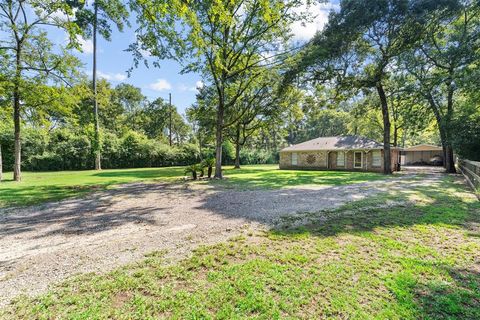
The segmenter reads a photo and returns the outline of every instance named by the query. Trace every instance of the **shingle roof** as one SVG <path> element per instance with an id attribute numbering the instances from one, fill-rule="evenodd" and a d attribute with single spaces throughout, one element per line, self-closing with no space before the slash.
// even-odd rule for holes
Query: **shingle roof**
<path id="1" fill-rule="evenodd" d="M 328 150 L 345 150 L 368 149 L 383 149 L 383 144 L 377 142 L 373 140 L 363 137 L 351 135 L 344 135 L 346 136 L 323 137 L 318 138 L 314 139 L 298 144 L 290 146 L 281 150 L 282 151 L 305 151 Z"/>
<path id="2" fill-rule="evenodd" d="M 443 150 L 442 147 L 429 144 L 421 144 L 406 148 L 402 149 L 405 151 L 439 151 Z"/>

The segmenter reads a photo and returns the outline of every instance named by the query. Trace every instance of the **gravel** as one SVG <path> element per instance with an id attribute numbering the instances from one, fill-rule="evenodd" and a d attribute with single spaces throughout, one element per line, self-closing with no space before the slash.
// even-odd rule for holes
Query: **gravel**
<path id="1" fill-rule="evenodd" d="M 36 295 L 46 291 L 49 287 L 73 275 L 88 272 L 105 272 L 140 259 L 149 252 L 166 249 L 170 257 L 180 258 L 187 256 L 197 245 L 221 242 L 247 229 L 260 229 L 271 228 L 286 215 L 293 216 L 337 207 L 349 201 L 359 200 L 377 193 L 400 188 L 407 188 L 415 184 L 427 184 L 438 178 L 437 174 L 414 180 L 411 176 L 398 176 L 393 179 L 342 186 L 324 186 L 306 187 L 302 186 L 277 190 L 263 190 L 247 191 L 225 190 L 191 184 L 129 184 L 110 191 L 100 192 L 83 197 L 29 207 L 0 210 L 0 306 L 8 304 L 18 294 Z"/>

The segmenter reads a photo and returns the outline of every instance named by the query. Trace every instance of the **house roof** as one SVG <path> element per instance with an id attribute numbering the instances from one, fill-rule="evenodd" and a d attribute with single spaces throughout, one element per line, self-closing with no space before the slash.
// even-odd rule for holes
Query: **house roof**
<path id="1" fill-rule="evenodd" d="M 383 149 L 383 144 L 379 143 L 375 141 L 364 137 L 351 135 L 344 135 L 346 136 L 322 137 L 314 139 L 298 144 L 290 146 L 281 150 L 281 152 L 288 151 L 306 151 L 329 150 L 346 150 L 369 149 Z"/>
<path id="2" fill-rule="evenodd" d="M 437 146 L 429 144 L 420 144 L 408 148 L 404 148 L 403 151 L 441 151 L 442 149 L 442 147 Z"/>

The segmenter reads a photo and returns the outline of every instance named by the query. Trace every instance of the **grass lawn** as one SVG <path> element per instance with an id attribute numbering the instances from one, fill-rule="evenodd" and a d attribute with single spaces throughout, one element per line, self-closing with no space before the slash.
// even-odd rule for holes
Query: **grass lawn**
<path id="1" fill-rule="evenodd" d="M 0 207 L 20 205 L 28 205 L 80 195 L 93 191 L 125 183 L 140 181 L 180 181 L 184 174 L 184 167 L 167 167 L 165 168 L 150 168 L 92 171 L 30 172 L 23 172 L 23 180 L 19 183 L 13 182 L 11 173 L 5 173 L 5 181 L 0 183 Z M 381 174 L 369 173 L 337 172 L 323 171 L 306 171 L 278 170 L 278 165 L 256 165 L 254 166 L 246 166 L 240 170 L 235 170 L 231 167 L 225 167 L 225 173 L 226 179 L 222 181 L 204 181 L 199 183 L 209 183 L 222 188 L 280 188 L 289 186 L 309 184 L 335 185 L 355 183 L 376 179 L 385 179 Z"/>
<path id="2" fill-rule="evenodd" d="M 171 181 L 178 179 L 183 176 L 184 169 L 181 167 L 170 167 L 166 168 L 151 168 L 112 170 L 93 171 L 95 170 L 79 171 L 37 172 L 22 172 L 22 182 L 16 182 L 12 181 L 12 173 L 5 173 L 5 181 L 0 182 L 0 207 L 22 205 L 30 205 L 48 201 L 64 199 L 68 197 L 77 196 L 93 191 L 124 183 L 140 181 L 150 181 L 154 180 Z"/>
<path id="3" fill-rule="evenodd" d="M 429 186 L 416 187 L 403 191 L 392 191 L 346 205 L 336 210 L 307 214 L 308 218 L 302 227 L 293 229 L 291 221 L 285 221 L 283 228 L 267 232 L 249 232 L 226 243 L 200 248 L 189 259 L 166 266 L 162 252 L 152 253 L 140 262 L 101 276 L 89 274 L 77 277 L 35 299 L 21 297 L 8 310 L 4 317 L 26 319 L 155 319 L 162 318 L 185 319 L 298 319 L 480 319 L 480 203 L 457 178 L 446 177 L 442 182 Z"/>

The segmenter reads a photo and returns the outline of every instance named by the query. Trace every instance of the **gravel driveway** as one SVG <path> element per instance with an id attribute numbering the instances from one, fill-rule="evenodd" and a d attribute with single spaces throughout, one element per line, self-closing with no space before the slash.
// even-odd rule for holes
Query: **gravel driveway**
<path id="1" fill-rule="evenodd" d="M 187 184 L 135 184 L 125 185 L 114 190 L 96 193 L 80 199 L 71 199 L 28 208 L 0 210 L 0 306 L 4 305 L 17 295 L 23 293 L 34 295 L 45 291 L 49 286 L 75 274 L 86 272 L 103 272 L 139 259 L 149 252 L 166 249 L 171 257 L 183 257 L 199 244 L 209 244 L 223 241 L 245 229 L 271 227 L 283 216 L 317 211 L 337 207 L 349 201 L 359 200 L 376 193 L 398 188 L 407 188 L 413 184 L 435 183 L 439 175 L 432 175 L 420 180 L 408 175 L 387 180 L 333 187 L 325 186 L 291 188 L 278 190 L 261 190 L 249 191 L 221 190 L 210 187 Z"/>

